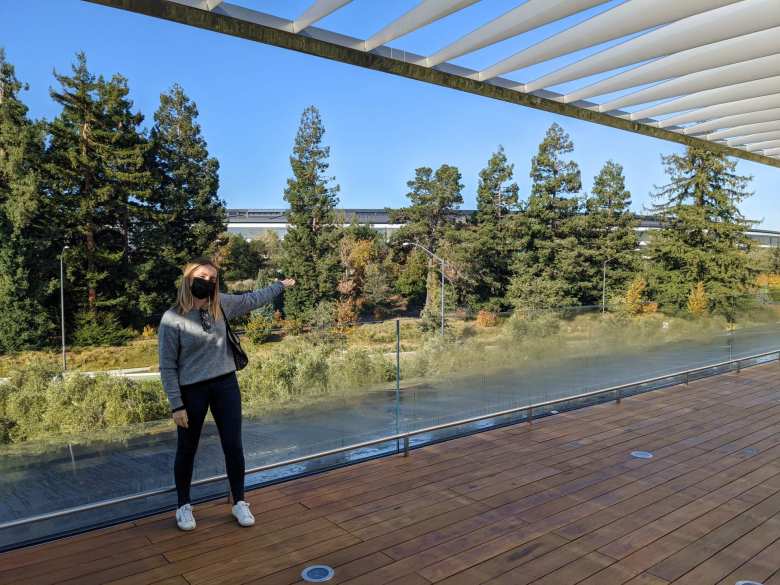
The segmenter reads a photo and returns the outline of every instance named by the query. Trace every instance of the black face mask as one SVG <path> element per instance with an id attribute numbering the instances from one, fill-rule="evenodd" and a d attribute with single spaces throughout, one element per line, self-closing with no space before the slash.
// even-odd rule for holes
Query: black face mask
<path id="1" fill-rule="evenodd" d="M 191 290 L 193 296 L 199 299 L 203 299 L 212 296 L 215 290 L 216 283 L 206 279 L 198 277 L 192 279 Z"/>

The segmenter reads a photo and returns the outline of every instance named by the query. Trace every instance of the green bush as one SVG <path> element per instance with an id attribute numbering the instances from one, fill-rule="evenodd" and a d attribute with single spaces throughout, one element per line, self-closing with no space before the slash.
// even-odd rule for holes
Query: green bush
<path id="1" fill-rule="evenodd" d="M 309 318 L 309 323 L 314 329 L 325 330 L 333 328 L 336 322 L 337 304 L 332 301 L 321 301 L 313 310 Z"/>
<path id="2" fill-rule="evenodd" d="M 70 374 L 63 379 L 61 372 L 45 364 L 31 366 L 23 372 L 19 371 L 13 373 L 8 383 L 0 385 L 0 443 L 13 443 L 65 434 L 87 433 L 165 418 L 169 416 L 167 399 L 158 381 L 136 381 L 128 378 L 100 375 L 93 377 L 77 374 Z"/>
<path id="3" fill-rule="evenodd" d="M 508 320 L 506 326 L 508 332 L 513 339 L 518 341 L 525 340 L 530 340 L 549 337 L 559 332 L 561 325 L 561 321 L 554 312 L 535 312 L 527 317 L 515 312 Z"/>
<path id="4" fill-rule="evenodd" d="M 270 304 L 257 310 L 251 312 L 251 316 L 246 326 L 246 336 L 254 343 L 260 344 L 267 340 L 271 336 L 273 328 L 273 308 Z"/>
<path id="5" fill-rule="evenodd" d="M 75 330 L 73 337 L 73 344 L 77 346 L 120 346 L 125 345 L 127 341 L 135 337 L 135 332 L 130 328 L 122 327 L 116 315 L 110 312 L 90 311 L 81 311 L 76 317 Z"/>
<path id="6" fill-rule="evenodd" d="M 330 384 L 340 390 L 351 390 L 371 385 L 390 381 L 395 378 L 394 361 L 379 353 L 360 348 L 352 348 L 345 351 L 331 362 L 329 373 Z"/>

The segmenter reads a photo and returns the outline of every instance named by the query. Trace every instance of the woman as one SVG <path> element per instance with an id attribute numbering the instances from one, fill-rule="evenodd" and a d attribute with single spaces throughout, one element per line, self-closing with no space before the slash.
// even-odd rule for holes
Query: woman
<path id="1" fill-rule="evenodd" d="M 292 278 L 278 281 L 263 289 L 242 294 L 219 294 L 218 266 L 209 258 L 199 257 L 188 262 L 184 268 L 176 304 L 164 313 L 158 331 L 159 362 L 162 383 L 170 404 L 173 419 L 177 426 L 177 447 L 174 470 L 178 501 L 176 521 L 181 530 L 193 530 L 196 525 L 190 500 L 190 489 L 195 455 L 206 413 L 210 406 L 220 436 L 233 502 L 232 513 L 242 527 L 254 525 L 254 518 L 249 509 L 250 504 L 244 500 L 244 481 L 245 463 L 241 434 L 241 400 L 233 353 L 226 335 L 225 319 L 239 316 L 270 302 L 286 288 L 296 284 Z"/>

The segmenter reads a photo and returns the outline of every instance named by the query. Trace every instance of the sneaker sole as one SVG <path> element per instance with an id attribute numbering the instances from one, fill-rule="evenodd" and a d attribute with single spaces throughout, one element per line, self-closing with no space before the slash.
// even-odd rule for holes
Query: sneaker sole
<path id="1" fill-rule="evenodd" d="M 233 514 L 233 516 L 237 521 L 240 526 L 245 527 L 253 526 L 255 523 L 256 522 L 252 522 L 248 524 L 245 524 L 241 523 L 241 522 L 235 514 Z"/>

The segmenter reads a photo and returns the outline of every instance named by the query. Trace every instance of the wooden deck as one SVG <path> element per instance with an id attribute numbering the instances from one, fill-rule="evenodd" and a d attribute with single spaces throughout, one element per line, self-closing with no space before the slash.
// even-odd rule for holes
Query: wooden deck
<path id="1" fill-rule="evenodd" d="M 250 584 L 275 585 L 301 583 L 300 572 L 308 564 L 328 564 L 335 568 L 333 583 L 356 585 L 472 585 L 476 584 L 599 585 L 733 585 L 738 579 L 780 585 L 780 367 L 775 363 L 675 387 L 555 416 L 537 422 L 498 429 L 415 450 L 408 458 L 396 455 L 247 493 L 258 523 L 251 529 L 237 526 L 225 501 L 195 506 L 198 528 L 189 534 L 177 530 L 172 512 L 130 523 L 0 555 L 0 583 L 19 585 L 157 584 L 162 585 Z M 631 450 L 653 451 L 652 460 L 630 458 Z"/>

